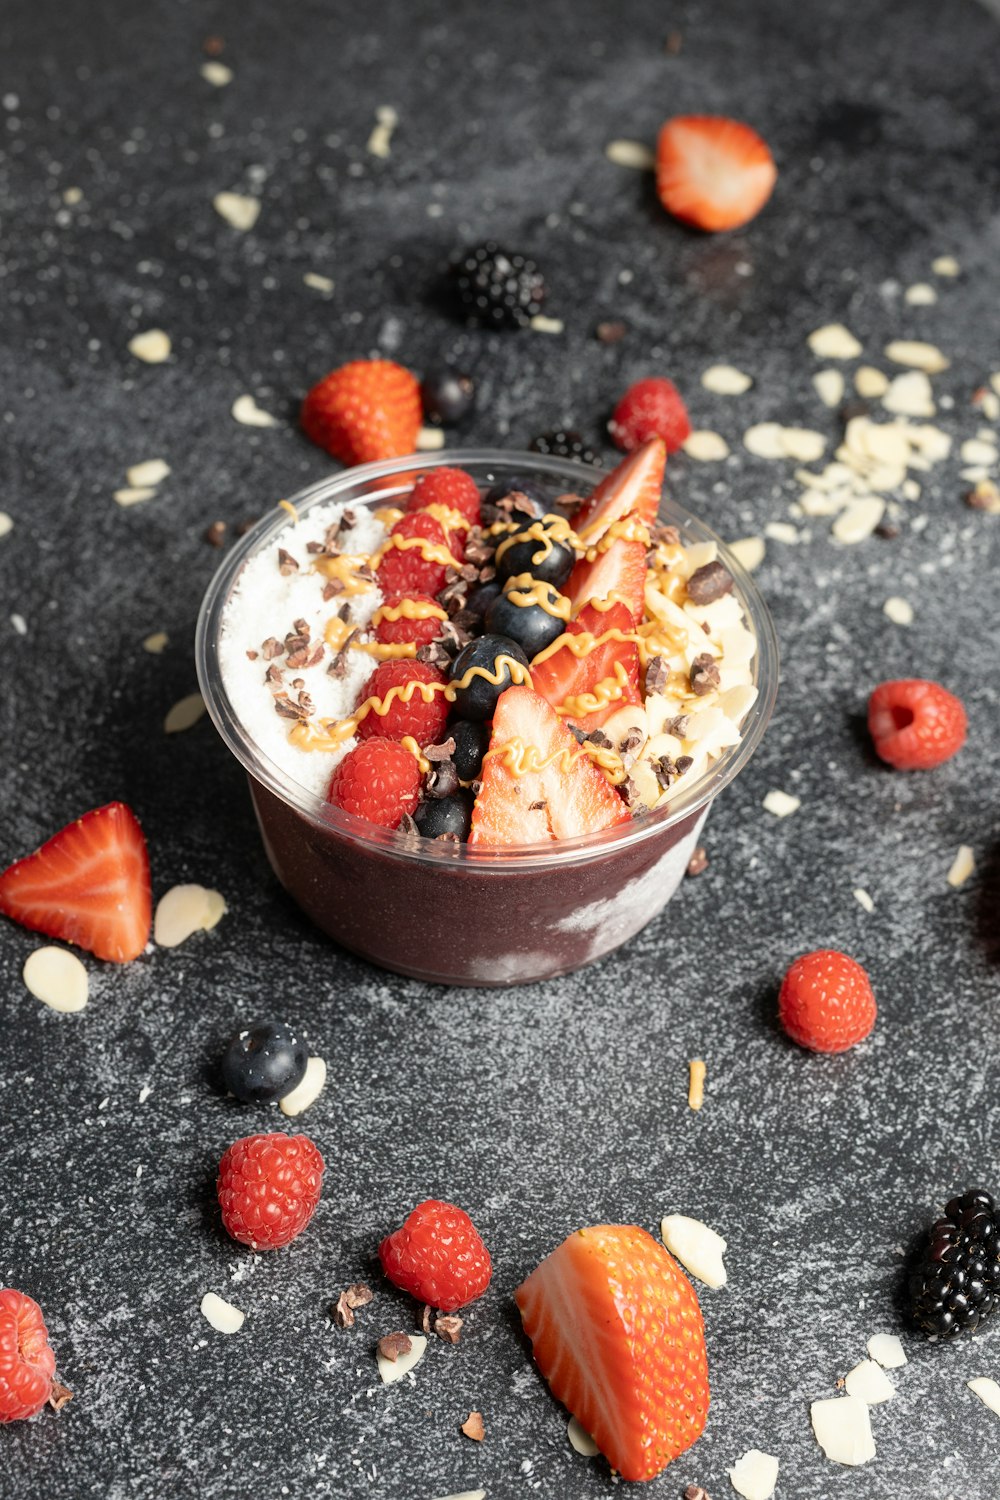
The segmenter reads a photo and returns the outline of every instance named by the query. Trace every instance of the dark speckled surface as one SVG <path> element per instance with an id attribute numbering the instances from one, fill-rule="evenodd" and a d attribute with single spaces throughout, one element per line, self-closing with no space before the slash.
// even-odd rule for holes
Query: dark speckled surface
<path id="1" fill-rule="evenodd" d="M 735 455 L 723 468 L 672 464 L 673 492 L 731 538 L 788 518 L 792 469 L 749 458 L 738 442 L 746 425 L 773 416 L 836 432 L 811 390 L 806 333 L 832 318 L 847 321 L 877 365 L 886 339 L 905 334 L 937 341 L 953 359 L 935 390 L 955 404 L 940 420 L 959 439 L 983 426 L 968 398 L 1000 361 L 1000 175 L 996 21 L 969 0 L 813 3 L 441 5 L 112 4 L 98 10 L 21 0 L 0 15 L 1 504 L 15 526 L 0 542 L 0 859 L 14 858 L 84 808 L 123 796 L 144 820 L 157 892 L 188 878 L 221 888 L 231 911 L 216 932 L 118 971 L 90 962 L 92 1003 L 76 1018 L 43 1011 L 19 981 L 34 937 L 4 925 L 0 1278 L 40 1298 L 73 1404 L 0 1434 L 0 1495 L 18 1500 L 370 1496 L 425 1500 L 481 1485 L 491 1497 L 608 1495 L 607 1466 L 577 1457 L 517 1330 L 511 1288 L 568 1230 L 584 1222 L 701 1215 L 729 1238 L 730 1288 L 704 1296 L 714 1398 L 707 1435 L 649 1491 L 674 1498 L 692 1481 L 728 1495 L 727 1466 L 753 1444 L 780 1456 L 785 1500 L 997 1500 L 1000 1427 L 964 1381 L 1000 1371 L 1000 1329 L 943 1351 L 908 1336 L 896 1400 L 873 1413 L 878 1459 L 853 1473 L 827 1464 L 811 1436 L 807 1408 L 862 1356 L 868 1334 L 899 1327 L 894 1298 L 903 1247 L 951 1192 L 978 1181 L 998 1189 L 998 519 L 965 509 L 957 457 L 933 470 L 898 539 L 836 549 L 822 520 L 798 546 L 772 542 L 760 574 L 785 646 L 784 690 L 763 750 L 712 812 L 709 867 L 641 937 L 586 974 L 503 994 L 429 988 L 378 973 L 327 945 L 290 908 L 265 868 L 241 778 L 207 722 L 168 742 L 162 715 L 195 681 L 190 649 L 198 601 L 219 557 L 201 538 L 209 521 L 241 522 L 328 468 L 291 425 L 255 432 L 228 415 L 243 392 L 286 419 L 310 381 L 341 360 L 382 349 L 418 367 L 451 352 L 477 375 L 481 406 L 459 442 L 524 441 L 563 420 L 600 442 L 609 405 L 630 378 L 663 369 L 688 393 L 696 424 L 724 432 Z M 276 1010 L 305 1027 L 331 1067 L 328 1090 L 304 1121 L 330 1165 L 314 1226 L 286 1252 L 255 1260 L 222 1237 L 213 1209 L 212 1172 L 226 1144 L 272 1119 L 220 1098 L 209 1070 L 235 1023 Z M 378 1389 L 371 1345 L 410 1313 L 382 1284 L 352 1334 L 333 1329 L 326 1308 L 411 1204 L 436 1193 L 469 1209 L 495 1254 L 496 1276 L 458 1348 L 431 1347 L 413 1386 Z M 751 119 L 771 140 L 783 172 L 773 204 L 746 232 L 714 240 L 688 235 L 660 214 L 647 179 L 604 160 L 610 138 L 649 139 L 667 113 L 726 111 Z M 537 255 L 565 334 L 492 337 L 456 328 L 424 293 L 443 254 L 490 232 Z M 869 967 L 882 1010 L 875 1037 L 852 1057 L 815 1059 L 788 1046 L 773 1024 L 776 981 L 797 951 L 840 944 Z M 867 691 L 883 675 L 939 676 L 966 698 L 973 727 L 963 756 L 930 776 L 898 777 L 874 763 L 860 726 Z M 125 512 L 110 499 L 128 465 L 159 455 L 173 470 L 153 500 Z M 241 236 L 212 212 L 215 192 L 251 189 L 263 199 L 257 228 Z M 222 1340 L 197 1312 L 205 1289 L 228 1293 L 249 1315 L 240 1336 Z M 699 372 L 719 358 L 748 369 L 756 385 L 738 401 L 701 391 Z M 963 266 L 929 309 L 901 300 L 943 252 Z M 159 325 L 174 339 L 170 363 L 147 368 L 125 349 L 135 330 Z M 222 34 L 234 81 L 218 90 L 198 76 L 205 35 Z M 379 104 L 401 116 L 387 162 L 364 150 Z M 974 845 L 979 873 L 957 893 L 944 880 L 958 843 Z M 686 1110 L 687 1059 L 708 1060 L 705 1110 Z M 779 823 L 761 809 L 771 786 L 801 795 L 800 813 Z M 880 612 L 888 594 L 909 598 L 916 622 L 902 630 Z M 624 318 L 628 337 L 606 348 L 591 333 L 600 317 Z M 481 1447 L 458 1432 L 473 1406 L 487 1423 Z M 302 284 L 307 270 L 334 278 L 330 297 Z M 156 629 L 171 637 L 160 658 L 139 644 Z"/>

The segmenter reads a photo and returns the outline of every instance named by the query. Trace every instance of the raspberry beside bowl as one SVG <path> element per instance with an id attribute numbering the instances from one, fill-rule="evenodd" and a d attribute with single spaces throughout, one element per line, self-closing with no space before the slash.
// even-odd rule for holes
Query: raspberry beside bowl
<path id="1" fill-rule="evenodd" d="M 769 612 L 749 576 L 711 530 L 680 506 L 665 500 L 659 518 L 678 527 L 684 544 L 714 541 L 735 582 L 735 592 L 758 644 L 752 669 L 757 698 L 743 722 L 741 739 L 666 807 L 628 825 L 560 843 L 496 849 L 421 841 L 374 826 L 331 806 L 296 782 L 249 736 L 226 691 L 218 653 L 225 611 L 246 561 L 274 539 L 290 519 L 280 509 L 263 518 L 224 561 L 206 591 L 197 626 L 196 655 L 200 687 L 216 728 L 248 774 L 250 791 L 268 858 L 280 882 L 309 918 L 343 946 L 383 967 L 431 982 L 495 986 L 538 981 L 584 966 L 628 940 L 658 914 L 678 887 L 713 798 L 744 766 L 759 742 L 774 706 L 778 676 L 778 648 Z M 405 496 L 419 474 L 444 466 L 461 466 L 484 488 L 515 475 L 535 481 L 555 496 L 570 490 L 586 496 L 602 474 L 584 465 L 545 456 L 499 450 L 469 450 L 391 460 L 344 471 L 291 497 L 296 513 L 332 501 L 377 507 Z"/>

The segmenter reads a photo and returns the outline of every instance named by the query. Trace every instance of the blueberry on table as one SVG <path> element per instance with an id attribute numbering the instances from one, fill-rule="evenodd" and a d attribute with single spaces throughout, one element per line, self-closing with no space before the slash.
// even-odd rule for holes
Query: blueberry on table
<path id="1" fill-rule="evenodd" d="M 442 426 L 450 426 L 459 423 L 470 411 L 474 402 L 475 388 L 470 376 L 458 372 L 447 366 L 441 366 L 433 369 L 425 375 L 420 388 L 425 418 Z"/>
<path id="2" fill-rule="evenodd" d="M 531 597 L 536 580 L 526 576 L 509 580 L 502 593 L 490 605 L 485 616 L 486 631 L 506 636 L 516 641 L 524 650 L 530 661 L 564 632 L 569 613 L 568 601 L 550 584 L 540 584 L 537 590 L 549 606 L 560 608 L 560 601 L 564 607 L 561 613 L 554 614 L 541 603 L 533 602 Z"/>
<path id="3" fill-rule="evenodd" d="M 503 539 L 498 546 L 495 561 L 497 577 L 503 582 L 518 575 L 530 573 L 535 579 L 558 586 L 566 581 L 576 561 L 576 554 L 568 543 L 556 540 L 553 534 L 553 523 L 562 524 L 561 518 L 550 516 L 535 524 L 540 534 L 525 536 L 524 540 Z"/>
<path id="4" fill-rule="evenodd" d="M 421 803 L 414 815 L 414 820 L 421 835 L 428 839 L 435 839 L 445 835 L 457 838 L 461 843 L 467 840 L 471 824 L 471 817 L 474 799 L 467 789 L 463 789 L 445 798 L 427 800 Z"/>
<path id="5" fill-rule="evenodd" d="M 454 740 L 455 748 L 451 758 L 460 780 L 466 782 L 476 779 L 480 774 L 483 758 L 489 746 L 491 736 L 489 726 L 483 722 L 471 720 L 457 720 L 448 725 L 448 734 Z"/>
<path id="6" fill-rule="evenodd" d="M 452 683 L 456 685 L 455 710 L 462 719 L 485 720 L 491 718 L 499 697 L 515 681 L 508 662 L 497 668 L 498 658 L 507 657 L 527 668 L 529 660 L 522 648 L 511 638 L 494 634 L 486 634 L 468 643 L 453 661 L 450 674 Z M 476 669 L 463 686 L 459 686 L 471 669 Z M 493 676 L 499 677 L 497 682 L 491 680 Z M 525 681 L 526 674 L 517 680 Z"/>
<path id="7" fill-rule="evenodd" d="M 269 1103 L 284 1097 L 303 1079 L 308 1061 L 308 1049 L 302 1037 L 285 1023 L 277 1020 L 264 1020 L 240 1031 L 231 1041 L 222 1059 L 222 1079 L 228 1091 L 245 1103 Z"/>

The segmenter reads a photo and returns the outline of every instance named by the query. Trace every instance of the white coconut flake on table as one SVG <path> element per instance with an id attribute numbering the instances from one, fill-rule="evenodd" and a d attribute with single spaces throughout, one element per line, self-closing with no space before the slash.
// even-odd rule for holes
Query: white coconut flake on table
<path id="1" fill-rule="evenodd" d="M 929 306 L 935 304 L 938 299 L 938 294 L 932 286 L 926 283 L 916 283 L 907 288 L 904 294 L 904 301 L 910 306 Z"/>
<path id="2" fill-rule="evenodd" d="M 751 377 L 734 366 L 725 364 L 717 364 L 709 367 L 702 373 L 701 382 L 703 388 L 720 395 L 739 395 L 745 393 L 753 384 Z"/>
<path id="3" fill-rule="evenodd" d="M 789 816 L 798 811 L 801 805 L 801 799 L 778 789 L 772 789 L 765 796 L 762 803 L 764 809 L 779 819 Z"/>
<path id="4" fill-rule="evenodd" d="M 118 505 L 124 508 L 130 507 L 148 500 L 154 496 L 156 492 L 155 488 L 150 486 L 127 486 L 114 491 L 113 498 Z"/>
<path id="5" fill-rule="evenodd" d="M 931 268 L 934 274 L 942 277 L 951 278 L 957 277 L 960 273 L 960 264 L 954 256 L 948 254 L 937 257 L 932 263 Z"/>
<path id="6" fill-rule="evenodd" d="M 618 139 L 609 142 L 605 149 L 606 158 L 615 164 L 638 170 L 648 171 L 655 167 L 656 159 L 654 151 L 645 143 L 626 139 Z"/>
<path id="7" fill-rule="evenodd" d="M 376 123 L 369 136 L 366 146 L 368 153 L 381 159 L 387 159 L 391 153 L 391 142 L 393 134 L 399 123 L 398 113 L 393 106 L 383 105 L 376 108 Z"/>
<path id="8" fill-rule="evenodd" d="M 594 1457 L 600 1452 L 598 1446 L 593 1438 L 583 1427 L 575 1417 L 571 1417 L 567 1426 L 567 1438 L 572 1448 L 579 1454 L 585 1457 Z"/>
<path id="9" fill-rule="evenodd" d="M 861 887 L 853 888 L 852 893 L 857 902 L 869 914 L 873 913 L 875 909 L 875 903 L 868 891 Z"/>
<path id="10" fill-rule="evenodd" d="M 730 452 L 728 444 L 720 434 L 710 430 L 697 430 L 691 432 L 683 445 L 683 451 L 694 460 L 700 462 L 720 461 L 726 458 Z"/>
<path id="11" fill-rule="evenodd" d="M 880 370 L 872 366 L 860 366 L 855 373 L 854 381 L 856 390 L 861 397 L 868 399 L 875 399 L 883 396 L 889 386 L 889 378 Z"/>
<path id="12" fill-rule="evenodd" d="M 335 288 L 335 282 L 330 278 L 317 272 L 306 272 L 303 277 L 303 282 L 312 289 L 327 294 L 332 293 Z"/>
<path id="13" fill-rule="evenodd" d="M 746 1500 L 770 1500 L 776 1487 L 779 1470 L 779 1459 L 756 1448 L 746 1452 L 728 1472 L 733 1488 Z"/>
<path id="14" fill-rule="evenodd" d="M 886 357 L 894 363 L 922 370 L 929 374 L 940 373 L 950 367 L 950 361 L 935 345 L 917 340 L 895 340 L 886 346 L 884 352 Z"/>
<path id="15" fill-rule="evenodd" d="M 882 1367 L 871 1358 L 862 1361 L 849 1372 L 845 1379 L 845 1388 L 849 1396 L 859 1398 L 869 1406 L 882 1403 L 893 1399 L 896 1393 L 895 1388 L 886 1376 Z"/>
<path id="16" fill-rule="evenodd" d="M 869 1408 L 865 1402 L 856 1397 L 846 1395 L 814 1401 L 810 1408 L 810 1417 L 815 1437 L 828 1460 L 847 1466 L 861 1466 L 875 1457 L 876 1450 L 871 1431 Z"/>
<path id="17" fill-rule="evenodd" d="M 862 345 L 844 325 L 840 323 L 825 325 L 810 334 L 807 341 L 812 352 L 819 358 L 845 360 L 856 359 L 862 352 Z"/>
<path id="18" fill-rule="evenodd" d="M 203 1296 L 200 1306 L 200 1311 L 212 1327 L 218 1332 L 225 1335 L 232 1335 L 240 1331 L 245 1321 L 245 1313 L 213 1292 L 208 1292 Z"/>
<path id="19" fill-rule="evenodd" d="M 426 452 L 439 450 L 444 448 L 446 435 L 442 427 L 422 426 L 418 431 L 415 446 L 417 451 Z"/>
<path id="20" fill-rule="evenodd" d="M 87 971 L 79 958 L 68 950 L 53 946 L 45 946 L 30 953 L 23 967 L 23 980 L 30 993 L 53 1010 L 63 1013 L 77 1013 L 87 1005 L 89 987 Z"/>
<path id="21" fill-rule="evenodd" d="M 802 535 L 796 527 L 789 522 L 772 521 L 767 523 L 764 529 L 765 537 L 771 540 L 775 540 L 787 545 L 794 545 L 800 542 Z"/>
<path id="22" fill-rule="evenodd" d="M 10 533 L 14 525 L 13 519 L 6 512 L 0 511 L 0 537 L 4 537 Z"/>
<path id="23" fill-rule="evenodd" d="M 202 64 L 200 70 L 201 76 L 214 87 L 225 87 L 232 81 L 234 74 L 228 66 L 218 61 L 210 60 Z"/>
<path id="24" fill-rule="evenodd" d="M 438 1497 L 438 1500 L 486 1500 L 486 1491 L 483 1489 L 477 1489 L 453 1494 L 448 1496 Z"/>
<path id="25" fill-rule="evenodd" d="M 169 337 L 163 330 L 155 328 L 134 335 L 128 342 L 128 349 L 135 357 L 146 363 L 155 364 L 164 362 L 169 358 L 171 351 L 171 342 Z"/>
<path id="26" fill-rule="evenodd" d="M 834 369 L 825 369 L 814 374 L 812 382 L 823 404 L 829 408 L 834 409 L 839 405 L 843 397 L 845 385 L 844 377 L 841 371 Z"/>
<path id="27" fill-rule="evenodd" d="M 964 885 L 974 872 L 975 862 L 973 849 L 969 846 L 964 844 L 959 846 L 952 864 L 946 877 L 948 885 L 956 889 Z"/>
<path id="28" fill-rule="evenodd" d="M 323 1058 L 311 1055 L 308 1059 L 305 1072 L 299 1083 L 279 1101 L 279 1108 L 286 1117 L 294 1118 L 301 1114 L 313 1104 L 323 1091 L 327 1075 L 327 1067 Z"/>
<path id="29" fill-rule="evenodd" d="M 126 477 L 130 486 L 141 487 L 154 487 L 160 484 L 171 472 L 169 464 L 163 459 L 157 458 L 137 463 L 126 470 Z"/>
<path id="30" fill-rule="evenodd" d="M 395 1360 L 390 1360 L 379 1351 L 376 1356 L 379 1374 L 383 1384 L 390 1384 L 399 1382 L 418 1364 L 425 1354 L 428 1340 L 425 1336 L 416 1333 L 408 1335 L 410 1342 L 410 1349 L 405 1353 L 400 1353 Z"/>
<path id="31" fill-rule="evenodd" d="M 883 605 L 883 613 L 894 623 L 904 627 L 913 624 L 914 610 L 908 600 L 899 596 L 890 596 Z"/>
<path id="32" fill-rule="evenodd" d="M 217 214 L 233 228 L 241 232 L 246 232 L 253 228 L 260 214 L 262 205 L 259 199 L 229 191 L 224 191 L 216 194 L 212 201 Z"/>
<path id="33" fill-rule="evenodd" d="M 886 1369 L 901 1368 L 908 1363 L 901 1341 L 898 1336 L 890 1334 L 875 1334 L 867 1340 L 867 1351 L 870 1358 Z"/>
<path id="34" fill-rule="evenodd" d="M 1000 1386 L 995 1379 L 984 1377 L 978 1377 L 967 1381 L 968 1388 L 993 1412 L 1000 1416 Z"/>
<path id="35" fill-rule="evenodd" d="M 235 399 L 231 408 L 231 414 L 236 421 L 243 425 L 265 428 L 272 428 L 279 425 L 278 420 L 270 413 L 258 407 L 252 395 L 244 394 Z"/>
<path id="36" fill-rule="evenodd" d="M 665 1246 L 681 1263 L 690 1274 L 710 1288 L 717 1289 L 727 1285 L 727 1273 L 722 1259 L 727 1247 L 727 1241 L 711 1227 L 696 1218 L 676 1214 L 664 1217 L 661 1222 L 661 1237 Z"/>
<path id="37" fill-rule="evenodd" d="M 169 642 L 169 638 L 166 632 L 158 631 L 146 636 L 142 642 L 142 647 L 147 653 L 157 655 L 162 654 Z"/>

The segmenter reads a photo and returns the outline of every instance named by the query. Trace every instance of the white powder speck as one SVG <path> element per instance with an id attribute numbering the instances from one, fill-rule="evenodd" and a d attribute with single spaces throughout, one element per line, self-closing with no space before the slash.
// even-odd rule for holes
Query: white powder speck
<path id="1" fill-rule="evenodd" d="M 27 624 L 23 617 L 19 614 L 15 613 L 10 616 L 10 621 L 13 628 L 16 633 L 22 636 L 27 635 Z"/>
<path id="2" fill-rule="evenodd" d="M 145 1102 L 152 1093 L 152 1087 L 145 1083 L 141 1088 L 138 1097 L 138 1102 L 141 1104 Z"/>

